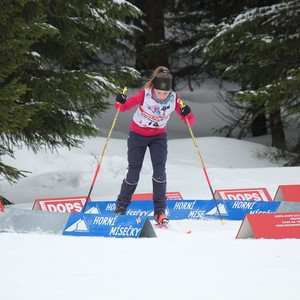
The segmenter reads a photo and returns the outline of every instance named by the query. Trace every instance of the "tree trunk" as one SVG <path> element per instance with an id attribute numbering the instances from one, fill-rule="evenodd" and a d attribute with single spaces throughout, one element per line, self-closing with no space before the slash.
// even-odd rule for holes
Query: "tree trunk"
<path id="1" fill-rule="evenodd" d="M 283 150 L 286 148 L 286 143 L 285 136 L 281 115 L 280 109 L 277 109 L 270 114 L 270 123 L 272 142 L 272 146 Z"/>
<path id="2" fill-rule="evenodd" d="M 165 39 L 164 14 L 165 0 L 140 0 L 135 2 L 137 7 L 138 7 L 143 11 L 145 15 L 143 19 L 147 25 L 147 27 L 144 33 L 137 37 L 136 42 L 136 69 L 141 70 L 152 70 L 161 65 L 168 67 L 168 56 L 167 51 L 161 49 L 157 50 L 149 51 L 145 51 L 145 46 L 148 44 L 154 44 L 159 42 Z"/>
<path id="3" fill-rule="evenodd" d="M 261 112 L 263 107 L 261 107 L 256 110 L 254 107 L 252 113 L 255 117 L 253 118 L 251 126 L 252 136 L 258 136 L 265 135 L 267 132 L 267 121 L 266 116 L 264 112 Z M 256 115 L 257 111 L 261 111 L 260 112 L 260 113 Z"/>

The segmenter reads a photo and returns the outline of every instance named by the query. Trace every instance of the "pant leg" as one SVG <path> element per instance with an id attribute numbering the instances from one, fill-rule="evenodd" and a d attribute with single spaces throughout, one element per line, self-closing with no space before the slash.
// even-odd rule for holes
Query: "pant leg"
<path id="1" fill-rule="evenodd" d="M 125 178 L 122 183 L 120 193 L 118 196 L 117 203 L 116 205 L 125 209 L 126 210 L 131 201 L 132 196 L 136 188 L 138 183 L 143 162 L 148 142 L 147 138 L 137 134 L 134 132 L 130 131 L 127 143 L 128 147 L 127 158 L 128 156 L 128 170 Z"/>
<path id="2" fill-rule="evenodd" d="M 167 146 L 167 134 L 162 134 L 152 139 L 151 143 L 149 143 L 150 154 L 153 168 L 153 178 L 152 176 L 153 189 L 154 213 L 164 213 L 166 208 L 166 188 L 167 184 L 166 175 L 166 164 L 168 151 Z"/>

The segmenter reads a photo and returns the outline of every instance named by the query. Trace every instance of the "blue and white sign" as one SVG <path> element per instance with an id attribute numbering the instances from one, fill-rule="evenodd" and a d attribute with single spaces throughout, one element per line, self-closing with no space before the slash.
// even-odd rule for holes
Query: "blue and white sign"
<path id="1" fill-rule="evenodd" d="M 256 214 L 277 212 L 280 202 L 253 201 L 249 200 L 241 201 L 243 200 L 216 200 L 216 202 L 213 200 L 167 200 L 167 213 L 170 220 L 195 219 L 202 219 L 220 218 L 216 205 L 217 203 L 222 219 L 233 220 L 242 220 L 246 214 Z M 153 219 L 153 201 L 132 201 L 125 215 L 135 217 L 139 216 L 142 217 L 147 216 Z M 100 214 L 104 212 L 113 212 L 115 208 L 115 201 L 94 201 L 87 204 L 85 213 L 96 213 Z"/>
<path id="2" fill-rule="evenodd" d="M 74 213 L 70 215 L 70 216 L 63 232 L 63 235 L 79 236 L 99 236 L 104 237 L 127 238 L 152 237 L 157 237 L 148 217 L 146 216 L 141 216 L 131 217 L 124 215 L 119 216 L 112 213 L 90 214 L 92 213 L 82 214 Z"/>
<path id="3" fill-rule="evenodd" d="M 151 201 L 132 201 L 130 205 L 127 210 L 126 215 L 135 217 L 138 216 L 142 216 L 140 217 L 153 215 L 153 202 Z M 100 214 L 105 212 L 106 213 L 113 213 L 115 209 L 115 205 L 116 201 L 94 201 L 92 202 L 88 202 L 85 209 L 85 213 L 88 214 Z"/>
<path id="4" fill-rule="evenodd" d="M 216 202 L 213 200 L 182 200 L 178 201 L 168 201 L 169 218 L 177 220 L 186 219 L 199 219 L 220 218 L 221 214 L 222 219 L 233 220 L 242 220 L 246 214 L 258 214 L 276 212 L 277 209 L 280 203 L 276 202 L 255 201 L 227 200 L 216 200 Z M 218 207 L 217 211 L 216 203 Z"/>

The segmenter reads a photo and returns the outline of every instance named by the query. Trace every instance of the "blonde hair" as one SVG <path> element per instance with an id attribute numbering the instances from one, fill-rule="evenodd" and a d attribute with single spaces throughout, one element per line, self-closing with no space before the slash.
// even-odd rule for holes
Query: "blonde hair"
<path id="1" fill-rule="evenodd" d="M 145 85 L 145 88 L 151 89 L 153 87 L 154 83 L 155 76 L 156 77 L 163 78 L 167 78 L 172 79 L 172 76 L 168 68 L 167 68 L 163 66 L 159 66 L 154 70 L 152 74 L 149 78 Z"/>

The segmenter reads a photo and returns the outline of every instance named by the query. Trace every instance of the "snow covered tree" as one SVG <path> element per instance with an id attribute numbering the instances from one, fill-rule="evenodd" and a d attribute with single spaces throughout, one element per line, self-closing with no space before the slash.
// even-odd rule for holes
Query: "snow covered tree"
<path id="1" fill-rule="evenodd" d="M 17 145 L 17 141 L 23 129 L 27 127 L 35 113 L 35 109 L 30 105 L 23 104 L 21 100 L 26 94 L 28 87 L 23 79 L 24 73 L 24 67 L 29 68 L 33 66 L 34 62 L 29 53 L 30 49 L 36 40 L 44 36 L 56 33 L 52 28 L 48 28 L 42 23 L 42 19 L 38 16 L 32 15 L 30 20 L 25 20 L 22 16 L 26 7 L 26 1 L 17 1 L 3 0 L 0 4 L 0 95 L 0 102 L 1 106 L 0 115 L 1 120 L 0 125 L 0 158 L 5 155 L 13 156 L 13 147 Z M 20 178 L 23 173 L 15 168 L 4 163 L 0 159 L 0 174 L 9 180 Z"/>
<path id="2" fill-rule="evenodd" d="M 300 40 L 300 1 L 290 1 L 259 8 L 255 8 L 238 15 L 231 23 L 220 24 L 216 35 L 207 43 L 202 56 L 208 69 L 219 71 L 223 79 L 234 81 L 241 86 L 241 90 L 231 93 L 234 101 L 240 104 L 240 108 L 244 111 L 243 123 L 251 126 L 252 120 L 261 113 L 267 114 L 272 136 L 272 145 L 281 149 L 285 149 L 285 139 L 283 127 L 284 122 L 299 124 L 300 112 L 299 102 Z"/>
<path id="3" fill-rule="evenodd" d="M 232 16 L 236 15 L 247 8 L 266 5 L 273 1 L 267 0 L 243 0 L 227 1 L 221 0 L 211 1 L 207 0 L 203 1 L 187 0 L 170 0 L 168 3 L 168 12 L 165 17 L 166 25 L 167 38 L 164 43 L 166 49 L 168 49 L 170 65 L 176 78 L 184 79 L 183 83 L 187 84 L 192 91 L 194 86 L 200 85 L 205 77 L 203 65 L 204 61 L 200 54 L 208 41 L 216 35 L 216 25 L 232 18 Z M 213 71 L 211 75 L 216 75 Z"/>
<path id="4" fill-rule="evenodd" d="M 114 66 L 114 53 L 128 48 L 121 40 L 125 35 L 133 33 L 133 27 L 125 22 L 127 18 L 136 18 L 141 14 L 140 10 L 126 1 L 116 1 L 92 0 L 88 1 L 72 0 L 68 1 L 52 0 L 33 1 L 29 0 L 2 0 L 0 6 L 0 59 L 1 63 L 0 74 L 0 94 L 1 114 L 0 137 L 1 141 L 0 150 L 0 156 L 7 155 L 13 156 L 15 147 L 27 146 L 34 151 L 38 151 L 42 147 L 55 149 L 61 146 L 74 147 L 81 146 L 81 137 L 94 135 L 98 132 L 93 123 L 93 118 L 100 115 L 109 105 L 106 99 L 109 94 L 119 92 L 125 84 L 129 84 L 138 78 L 139 74 L 132 68 L 120 65 Z M 14 181 L 25 173 L 5 164 L 0 160 L 0 174 L 8 180 Z"/>

